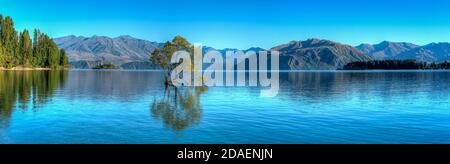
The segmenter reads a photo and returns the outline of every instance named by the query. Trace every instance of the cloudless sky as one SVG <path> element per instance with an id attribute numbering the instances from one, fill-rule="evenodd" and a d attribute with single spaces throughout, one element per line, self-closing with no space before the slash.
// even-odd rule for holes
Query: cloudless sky
<path id="1" fill-rule="evenodd" d="M 129 35 L 146 40 L 162 42 L 169 40 L 176 35 L 182 35 L 192 42 L 219 48 L 236 48 L 245 49 L 258 46 L 268 48 L 294 40 L 304 40 L 310 38 L 319 38 L 332 40 L 352 45 L 357 45 L 361 43 L 377 43 L 385 40 L 394 41 L 406 41 L 422 45 L 432 42 L 450 42 L 450 2 L 446 0 L 0 0 L 0 13 L 6 16 L 12 16 L 18 30 L 39 28 L 53 37 L 59 37 L 67 35 L 81 35 L 85 36 L 100 35 L 114 37 L 122 35 Z"/>

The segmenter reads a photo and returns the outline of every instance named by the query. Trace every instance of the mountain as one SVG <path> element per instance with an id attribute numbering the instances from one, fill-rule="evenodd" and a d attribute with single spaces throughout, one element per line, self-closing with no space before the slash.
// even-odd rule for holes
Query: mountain
<path id="1" fill-rule="evenodd" d="M 366 44 L 362 44 L 358 46 L 354 47 L 356 48 L 373 58 L 373 59 L 378 60 L 394 59 L 400 54 L 409 51 L 415 48 L 420 47 L 418 46 L 410 43 L 402 42 L 394 42 L 384 41 L 382 42 L 374 45 Z"/>
<path id="2" fill-rule="evenodd" d="M 114 38 L 103 36 L 84 37 L 73 35 L 54 39 L 58 47 L 63 49 L 67 52 L 72 68 L 79 69 L 89 69 L 105 63 L 109 63 L 120 66 L 123 69 L 157 69 L 154 65 L 148 62 L 149 56 L 156 48 L 162 48 L 163 43 L 152 42 L 140 39 L 137 39 L 130 36 L 121 36 Z M 202 51 L 205 53 L 212 50 L 216 50 L 225 55 L 226 51 L 236 51 L 239 49 L 233 49 L 229 48 L 225 49 L 217 49 L 205 46 Z M 265 49 L 257 47 L 253 47 L 243 51 L 246 52 L 251 50 L 258 52 Z"/>
<path id="3" fill-rule="evenodd" d="M 367 61 L 372 59 L 362 52 L 355 48 L 351 46 L 327 40 L 315 39 L 310 39 L 305 41 L 291 41 L 290 43 L 281 45 L 273 48 L 270 50 L 275 50 L 280 52 L 280 68 L 286 67 L 292 70 L 334 70 L 342 67 L 346 64 L 351 62 L 362 61 Z"/>
<path id="4" fill-rule="evenodd" d="M 103 36 L 96 36 L 90 37 L 76 36 L 68 36 L 54 39 L 58 47 L 63 49 L 67 52 L 70 62 L 85 61 L 100 61 L 106 63 L 111 63 L 117 65 L 121 65 L 126 63 L 135 62 L 147 61 L 151 53 L 157 48 L 162 45 L 160 43 L 152 42 L 140 39 L 137 39 L 130 36 L 121 36 L 114 38 L 107 37 Z"/>
<path id="5" fill-rule="evenodd" d="M 415 59 L 419 61 L 434 62 L 439 62 L 450 61 L 450 43 L 432 43 L 427 45 L 419 47 L 418 47 L 409 51 L 407 51 L 398 55 L 397 59 Z"/>
<path id="6" fill-rule="evenodd" d="M 274 47 L 269 50 L 275 50 L 280 51 L 280 69 L 285 70 L 326 70 L 342 68 L 347 63 L 358 61 L 393 59 L 405 60 L 406 59 L 415 59 L 420 61 L 435 62 L 450 61 L 450 43 L 434 43 L 423 46 L 418 46 L 410 43 L 385 41 L 375 45 L 363 44 L 355 47 L 327 40 L 315 39 L 311 39 L 303 41 L 294 41 Z M 161 48 L 163 43 L 152 42 L 127 36 L 122 36 L 113 38 L 102 36 L 85 37 L 81 36 L 68 36 L 54 39 L 59 48 L 65 49 L 68 54 L 72 68 L 85 69 L 92 68 L 100 64 L 111 63 L 119 66 L 123 69 L 156 69 L 156 67 L 148 61 L 149 55 L 157 48 Z M 204 55 L 207 51 L 216 50 L 225 55 L 227 51 L 238 51 L 238 49 L 229 48 L 223 49 L 217 49 L 205 46 L 203 50 Z M 246 52 L 251 50 L 257 52 L 266 50 L 258 47 L 253 47 L 242 51 Z"/>

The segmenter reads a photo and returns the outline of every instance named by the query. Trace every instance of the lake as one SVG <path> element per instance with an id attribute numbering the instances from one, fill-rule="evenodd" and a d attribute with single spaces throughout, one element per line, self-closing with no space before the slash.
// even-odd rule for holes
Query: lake
<path id="1" fill-rule="evenodd" d="M 287 72 L 280 73 L 280 91 L 278 96 L 270 98 L 260 97 L 260 87 L 215 87 L 181 88 L 177 90 L 165 90 L 161 71 L 108 71 L 74 70 L 72 71 L 0 71 L 0 143 L 257 143 L 430 143 L 450 143 L 450 71 L 321 71 Z"/>

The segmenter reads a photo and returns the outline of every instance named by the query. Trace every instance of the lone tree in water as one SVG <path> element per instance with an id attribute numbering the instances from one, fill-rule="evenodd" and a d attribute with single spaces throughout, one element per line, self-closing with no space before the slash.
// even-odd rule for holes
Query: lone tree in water
<path id="1" fill-rule="evenodd" d="M 180 36 L 177 36 L 173 38 L 172 42 L 166 42 L 163 47 L 162 49 L 157 48 L 151 55 L 150 58 L 150 62 L 154 64 L 163 69 L 164 73 L 165 82 L 166 86 L 171 85 L 172 85 L 172 83 L 170 79 L 171 73 L 174 68 L 180 64 L 181 63 L 170 63 L 173 54 L 177 51 L 186 51 L 190 53 L 191 54 L 193 54 L 193 46 L 184 38 Z"/>

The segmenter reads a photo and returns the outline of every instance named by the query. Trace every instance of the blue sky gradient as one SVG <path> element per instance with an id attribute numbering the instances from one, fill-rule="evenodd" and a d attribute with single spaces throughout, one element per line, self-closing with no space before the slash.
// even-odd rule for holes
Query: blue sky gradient
<path id="1" fill-rule="evenodd" d="M 100 35 L 115 37 L 121 35 L 129 35 L 148 40 L 161 42 L 169 40 L 174 36 L 179 34 L 186 37 L 192 42 L 219 48 L 238 48 L 245 49 L 258 46 L 268 48 L 294 40 L 303 40 L 309 38 L 319 38 L 333 40 L 352 45 L 357 45 L 361 43 L 377 43 L 385 40 L 394 41 L 406 41 L 421 45 L 433 42 L 450 42 L 450 2 L 446 0 L 282 0 L 175 0 L 168 1 L 156 0 L 41 0 L 0 0 L 0 14 L 12 16 L 18 29 L 32 29 L 37 27 L 53 37 L 59 37 L 67 35 L 81 35 L 85 36 Z"/>

